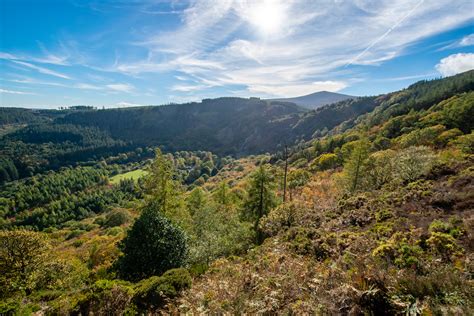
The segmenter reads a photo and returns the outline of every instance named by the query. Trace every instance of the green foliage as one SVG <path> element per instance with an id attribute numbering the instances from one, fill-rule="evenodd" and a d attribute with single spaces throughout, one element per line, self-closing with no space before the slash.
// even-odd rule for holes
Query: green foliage
<path id="1" fill-rule="evenodd" d="M 104 227 L 113 227 L 122 225 L 127 223 L 131 220 L 131 216 L 127 210 L 123 209 L 115 209 L 106 214 L 103 224 Z"/>
<path id="2" fill-rule="evenodd" d="M 125 238 L 121 243 L 120 247 L 123 252 L 123 256 L 119 258 L 117 265 L 119 273 L 123 278 L 131 280 L 138 280 L 155 275 L 160 275 L 165 271 L 174 268 L 182 266 L 185 262 L 187 255 L 187 250 L 186 237 L 182 230 L 173 224 L 163 216 L 160 209 L 153 206 L 149 206 L 145 208 L 140 216 L 135 222 Z"/>
<path id="3" fill-rule="evenodd" d="M 458 137 L 454 140 L 451 142 L 454 144 L 459 148 L 466 154 L 474 154 L 474 132 L 469 133 L 471 134 L 463 135 Z"/>
<path id="4" fill-rule="evenodd" d="M 461 248 L 457 244 L 455 238 L 451 235 L 446 233 L 440 232 L 432 231 L 430 237 L 426 242 L 431 248 L 434 252 L 441 255 L 444 260 L 449 261 L 453 260 L 457 256 L 462 254 Z"/>
<path id="5" fill-rule="evenodd" d="M 172 269 L 167 271 L 161 276 L 154 276 L 143 280 L 138 283 L 135 288 L 135 293 L 133 297 L 133 301 L 139 309 L 146 310 L 161 307 L 164 303 L 166 299 L 174 298 L 183 290 L 191 287 L 192 281 L 190 274 L 186 269 L 181 268 L 177 269 Z"/>
<path id="6" fill-rule="evenodd" d="M 0 296 L 10 295 L 16 291 L 25 291 L 29 292 L 36 288 L 40 278 L 40 273 L 44 267 L 46 260 L 47 252 L 50 246 L 44 234 L 23 230 L 17 230 L 15 231 L 0 231 L 0 271 L 2 271 L 0 278 Z"/>
<path id="7" fill-rule="evenodd" d="M 352 193 L 364 189 L 363 178 L 364 180 L 364 175 L 367 171 L 367 161 L 369 156 L 369 152 L 370 144 L 365 140 L 355 141 L 353 148 L 348 155 L 348 157 L 345 161 L 344 165 L 343 178 L 343 185 L 346 190 Z"/>
<path id="8" fill-rule="evenodd" d="M 174 179 L 176 172 L 171 160 L 170 157 L 163 155 L 159 148 L 156 151 L 156 156 L 148 171 L 149 173 L 145 179 L 146 204 L 159 211 L 164 215 L 182 227 L 187 227 L 189 220 L 189 216 L 184 209 L 183 200 L 179 197 L 182 189 L 180 183 Z"/>
<path id="9" fill-rule="evenodd" d="M 432 150 L 427 147 L 423 146 L 417 147 L 410 147 L 397 153 L 395 157 L 395 178 L 401 182 L 411 182 L 429 173 L 435 161 L 435 156 Z"/>
<path id="10" fill-rule="evenodd" d="M 474 92 L 470 92 L 457 96 L 455 96 L 441 103 L 440 103 L 439 107 L 443 107 L 441 112 L 445 123 L 449 128 L 455 128 L 459 129 L 465 133 L 470 133 L 474 128 Z"/>
<path id="11" fill-rule="evenodd" d="M 259 243 L 263 242 L 264 236 L 262 231 L 260 230 L 259 225 L 260 219 L 265 215 L 269 213 L 269 211 L 277 205 L 276 198 L 274 191 L 275 184 L 274 179 L 267 166 L 261 164 L 255 172 L 251 175 L 248 186 L 249 186 L 247 191 L 248 195 L 243 207 L 243 218 L 254 223 L 254 229 L 256 233 L 256 242 Z"/>
<path id="12" fill-rule="evenodd" d="M 73 309 L 73 312 L 85 315 L 94 314 L 111 314 L 116 315 L 123 314 L 128 308 L 134 293 L 133 287 L 127 282 L 119 280 L 98 280 L 89 288 L 84 291 L 80 297 L 76 305 Z"/>
<path id="13" fill-rule="evenodd" d="M 420 264 L 419 258 L 423 251 L 410 234 L 394 233 L 387 242 L 383 243 L 373 250 L 372 255 L 375 257 L 383 259 L 394 264 L 400 268 L 407 268 L 416 269 L 420 268 Z"/>
<path id="14" fill-rule="evenodd" d="M 437 125 L 419 129 L 418 129 L 406 134 L 404 134 L 396 140 L 400 145 L 400 146 L 404 148 L 412 146 L 420 146 L 424 145 L 428 146 L 429 145 L 433 146 L 442 133 L 445 132 L 445 127 L 442 125 Z"/>
<path id="15" fill-rule="evenodd" d="M 295 227 L 289 229 L 284 236 L 284 240 L 289 242 L 289 248 L 298 254 L 314 256 L 315 259 L 320 261 L 324 260 L 330 256 L 330 246 L 325 239 L 320 236 L 315 229 L 305 228 L 299 227 Z"/>
<path id="16" fill-rule="evenodd" d="M 324 153 L 326 154 L 321 154 L 321 155 L 314 159 L 310 166 L 312 170 L 325 170 L 335 168 L 339 163 L 339 159 L 337 155 L 333 153 Z"/>
<path id="17" fill-rule="evenodd" d="M 229 193 L 224 193 L 222 192 L 224 187 L 226 192 L 228 189 L 224 183 L 217 188 L 217 192 L 213 196 L 214 200 L 210 200 L 199 188 L 193 190 L 188 199 L 188 205 L 192 218 L 192 229 L 189 230 L 190 239 L 189 243 L 190 247 L 189 255 L 191 263 L 208 265 L 211 261 L 219 257 L 241 252 L 248 248 L 251 242 L 251 238 L 252 234 L 248 223 L 240 221 L 235 207 L 228 198 Z"/>

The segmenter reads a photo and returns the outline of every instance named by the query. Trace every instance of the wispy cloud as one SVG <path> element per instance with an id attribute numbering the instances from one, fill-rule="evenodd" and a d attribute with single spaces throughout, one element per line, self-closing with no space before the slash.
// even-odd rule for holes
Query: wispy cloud
<path id="1" fill-rule="evenodd" d="M 454 41 L 453 41 L 449 44 L 444 46 L 437 50 L 439 51 L 456 48 L 474 46 L 474 34 L 470 34 L 466 36 L 465 36 L 458 40 Z"/>
<path id="2" fill-rule="evenodd" d="M 12 94 L 23 95 L 36 95 L 35 93 L 27 92 L 13 90 L 1 89 L 0 87 L 0 93 Z"/>
<path id="3" fill-rule="evenodd" d="M 116 84 L 110 84 L 106 85 L 106 87 L 114 91 L 121 92 L 129 93 L 134 91 L 135 87 L 130 84 L 124 83 L 118 83 Z"/>
<path id="4" fill-rule="evenodd" d="M 145 73 L 180 71 L 179 77 L 191 78 L 194 84 L 174 85 L 171 90 L 188 93 L 215 86 L 242 87 L 246 90 L 264 95 L 275 96 L 312 92 L 322 89 L 336 91 L 345 87 L 350 83 L 340 77 L 342 71 L 355 71 L 349 66 L 366 65 L 378 65 L 405 53 L 406 48 L 420 40 L 462 25 L 472 19 L 472 1 L 460 0 L 454 6 L 450 0 L 429 1 L 392 0 L 326 1 L 249 1 L 242 0 L 216 1 L 207 0 L 194 2 L 180 13 L 183 25 L 172 32 L 161 32 L 147 36 L 136 44 L 151 52 L 144 60 L 122 60 L 111 66 L 109 70 L 134 75 Z M 319 82 L 333 82 L 338 84 L 323 84 Z"/>
<path id="5" fill-rule="evenodd" d="M 31 63 L 26 62 L 17 60 L 10 60 L 14 63 L 24 66 L 28 68 L 33 69 L 41 73 L 53 76 L 64 79 L 70 79 L 72 78 L 62 73 L 57 72 L 47 68 L 35 65 Z"/>

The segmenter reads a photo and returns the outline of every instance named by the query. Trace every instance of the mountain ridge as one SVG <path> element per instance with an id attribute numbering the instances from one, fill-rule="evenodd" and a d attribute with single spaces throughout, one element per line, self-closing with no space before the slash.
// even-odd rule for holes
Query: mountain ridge
<path id="1" fill-rule="evenodd" d="M 313 110 L 322 107 L 322 106 L 343 101 L 350 99 L 355 99 L 359 97 L 355 96 L 326 91 L 319 91 L 313 93 L 297 97 L 283 98 L 267 99 L 270 101 L 278 101 L 289 102 L 294 103 L 307 109 Z"/>

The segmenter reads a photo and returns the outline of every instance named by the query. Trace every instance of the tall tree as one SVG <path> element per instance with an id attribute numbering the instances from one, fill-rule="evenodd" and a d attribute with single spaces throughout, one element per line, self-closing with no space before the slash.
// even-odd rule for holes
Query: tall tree
<path id="1" fill-rule="evenodd" d="M 275 185 L 273 176 L 265 165 L 261 164 L 255 172 L 251 176 L 248 189 L 248 194 L 247 199 L 244 204 L 243 214 L 245 219 L 254 223 L 254 228 L 256 235 L 256 243 L 259 244 L 263 243 L 264 235 L 259 227 L 259 223 L 261 218 L 269 213 L 269 211 L 277 205 L 275 193 L 274 191 Z"/>
<path id="2" fill-rule="evenodd" d="M 353 193 L 363 188 L 364 175 L 366 171 L 367 164 L 369 153 L 370 144 L 367 140 L 363 139 L 358 141 L 354 142 L 354 146 L 348 156 L 344 165 L 344 170 L 343 175 L 346 189 L 350 192 Z"/>
<path id="3" fill-rule="evenodd" d="M 176 176 L 176 172 L 172 161 L 162 154 L 161 150 L 157 149 L 156 152 L 156 156 L 149 169 L 149 174 L 145 180 L 146 205 L 159 211 L 180 226 L 186 229 L 190 222 L 189 214 L 185 208 L 181 194 L 182 192 L 182 188 L 179 182 L 175 180 Z"/>

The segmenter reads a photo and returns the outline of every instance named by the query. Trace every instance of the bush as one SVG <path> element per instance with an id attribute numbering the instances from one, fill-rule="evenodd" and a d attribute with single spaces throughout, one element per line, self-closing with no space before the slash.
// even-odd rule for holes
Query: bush
<path id="1" fill-rule="evenodd" d="M 80 297 L 77 304 L 74 308 L 74 312 L 78 312 L 84 315 L 90 315 L 94 314 L 103 315 L 122 315 L 126 310 L 133 296 L 134 291 L 130 283 L 119 280 L 98 280 L 88 289 Z"/>
<path id="2" fill-rule="evenodd" d="M 117 263 L 117 267 L 120 275 L 126 279 L 133 280 L 138 280 L 155 275 L 159 275 L 170 269 L 179 267 L 184 264 L 187 256 L 187 248 L 186 237 L 183 231 L 174 225 L 157 210 L 153 207 L 147 207 L 133 225 L 131 229 L 120 245 L 124 255 L 120 257 Z"/>
<path id="3" fill-rule="evenodd" d="M 373 256 L 387 261 L 394 264 L 400 268 L 413 268 L 417 269 L 420 267 L 420 263 L 419 258 L 423 251 L 413 238 L 411 238 L 410 234 L 394 233 L 387 242 L 383 243 L 373 250 L 372 254 Z"/>
<path id="4" fill-rule="evenodd" d="M 132 301 L 141 309 L 147 309 L 160 307 L 165 301 L 167 299 L 175 297 L 184 289 L 190 288 L 192 281 L 190 274 L 185 268 L 170 269 L 161 276 L 154 276 L 150 278 L 142 280 L 141 282 L 137 284 L 135 294 Z"/>
<path id="5" fill-rule="evenodd" d="M 298 254 L 303 255 L 310 255 L 314 256 L 317 260 L 322 261 L 330 256 L 330 247 L 325 239 L 320 236 L 315 229 L 305 228 L 299 227 L 289 228 L 283 239 L 289 243 L 289 248 Z"/>
<path id="6" fill-rule="evenodd" d="M 338 156 L 336 154 L 332 153 L 325 153 L 314 159 L 310 166 L 311 170 L 325 170 L 334 168 L 338 166 L 339 162 Z"/>
<path id="7" fill-rule="evenodd" d="M 398 153 L 394 158 L 394 178 L 402 182 L 411 182 L 429 173 L 435 162 L 435 156 L 431 149 L 425 146 L 420 146 L 418 147 L 410 147 L 403 150 Z"/>
<path id="8" fill-rule="evenodd" d="M 404 148 L 412 146 L 430 145 L 434 145 L 438 137 L 445 131 L 445 127 L 442 125 L 436 125 L 417 130 L 415 130 L 407 134 L 405 134 L 399 137 L 398 142 Z"/>
<path id="9" fill-rule="evenodd" d="M 470 132 L 472 133 L 465 135 L 461 136 L 450 142 L 450 144 L 453 144 L 459 148 L 463 153 L 468 154 L 474 154 L 474 133 Z"/>
<path id="10" fill-rule="evenodd" d="M 108 228 L 122 225 L 129 222 L 131 219 L 131 217 L 128 211 L 124 209 L 115 209 L 107 214 L 103 223 L 103 226 Z"/>
<path id="11" fill-rule="evenodd" d="M 444 233 L 440 232 L 432 232 L 429 239 L 426 242 L 431 248 L 435 253 L 440 254 L 445 261 L 452 261 L 453 257 L 455 257 L 462 254 L 462 249 L 458 246 L 454 237 L 449 234 Z"/>

